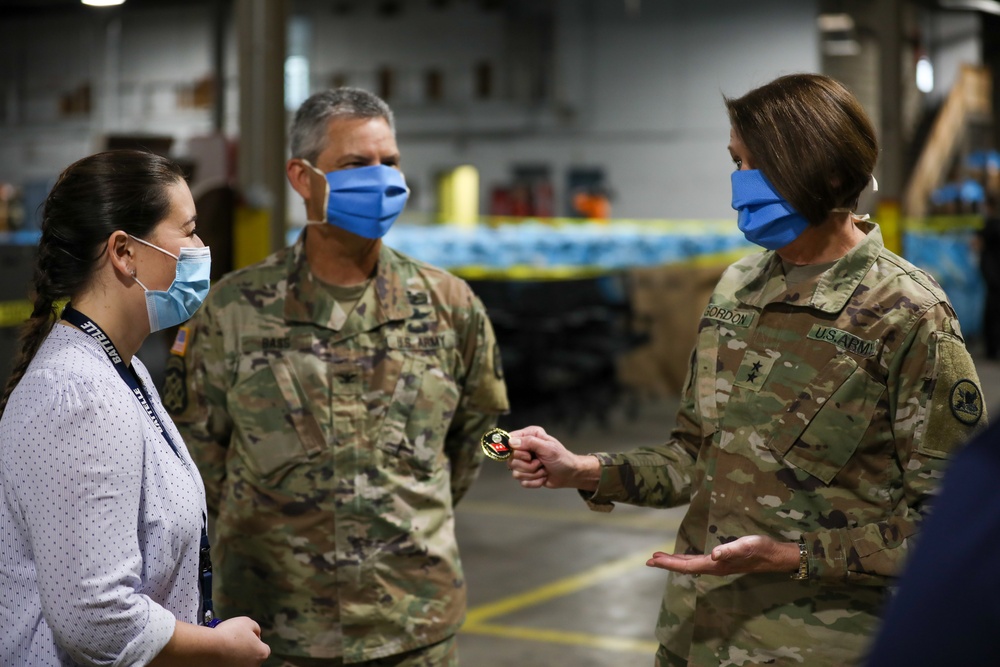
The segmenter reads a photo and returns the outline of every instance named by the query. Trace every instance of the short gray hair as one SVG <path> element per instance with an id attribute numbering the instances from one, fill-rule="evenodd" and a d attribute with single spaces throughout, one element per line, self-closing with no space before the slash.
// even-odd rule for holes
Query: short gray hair
<path id="1" fill-rule="evenodd" d="M 290 148 L 292 157 L 304 159 L 314 164 L 318 157 L 325 147 L 328 122 L 333 118 L 383 118 L 393 133 L 395 132 L 393 114 L 387 103 L 373 93 L 357 88 L 341 87 L 336 89 L 323 91 L 312 95 L 302 104 L 296 113 L 290 132 Z"/>

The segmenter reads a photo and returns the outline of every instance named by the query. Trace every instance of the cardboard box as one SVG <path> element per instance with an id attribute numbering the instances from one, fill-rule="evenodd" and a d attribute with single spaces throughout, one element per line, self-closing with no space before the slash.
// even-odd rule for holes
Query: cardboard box
<path id="1" fill-rule="evenodd" d="M 620 357 L 618 364 L 618 378 L 622 385 L 646 395 L 679 395 L 686 377 L 696 338 L 698 323 L 711 294 L 727 265 L 723 264 L 707 266 L 684 264 L 632 269 L 628 273 L 629 297 L 633 316 L 632 333 L 644 342 Z"/>

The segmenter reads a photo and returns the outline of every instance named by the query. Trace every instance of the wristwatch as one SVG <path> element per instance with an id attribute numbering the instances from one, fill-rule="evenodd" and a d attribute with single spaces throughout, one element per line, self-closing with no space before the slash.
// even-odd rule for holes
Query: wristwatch
<path id="1" fill-rule="evenodd" d="M 808 552 L 804 540 L 800 540 L 798 544 L 799 548 L 799 565 L 797 571 L 791 575 L 791 579 L 796 580 L 807 580 L 809 577 Z"/>

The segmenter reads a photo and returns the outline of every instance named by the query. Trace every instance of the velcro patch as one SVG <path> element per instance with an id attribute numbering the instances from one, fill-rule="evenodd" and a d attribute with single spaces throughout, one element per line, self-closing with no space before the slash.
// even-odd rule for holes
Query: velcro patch
<path id="1" fill-rule="evenodd" d="M 749 327 L 753 323 L 755 316 L 755 311 L 747 310 L 730 309 L 712 304 L 708 304 L 703 314 L 703 317 L 725 323 L 736 327 L 745 328 Z"/>
<path id="2" fill-rule="evenodd" d="M 879 339 L 867 340 L 859 337 L 849 332 L 819 324 L 814 324 L 807 336 L 810 339 L 830 343 L 845 351 L 865 357 L 869 357 L 875 354 L 879 346 Z"/>
<path id="3" fill-rule="evenodd" d="M 164 406 L 171 415 L 178 416 L 186 410 L 188 405 L 187 383 L 185 362 L 178 356 L 170 356 L 166 364 L 164 384 L 161 399 Z"/>
<path id="4" fill-rule="evenodd" d="M 733 382 L 734 386 L 739 386 L 757 392 L 763 385 L 775 362 L 778 357 L 771 357 L 752 350 L 747 352 Z"/>
<path id="5" fill-rule="evenodd" d="M 953 415 L 962 423 L 971 426 L 978 423 L 983 413 L 983 403 L 982 396 L 977 385 L 969 379 L 961 379 L 952 386 L 949 397 L 949 404 Z"/>
<path id="6" fill-rule="evenodd" d="M 448 349 L 456 347 L 456 337 L 454 331 L 446 331 L 438 333 L 411 334 L 407 335 L 390 335 L 386 337 L 388 347 L 394 349 L 439 349 L 444 348 Z"/>
<path id="7" fill-rule="evenodd" d="M 181 357 L 185 356 L 190 332 L 190 328 L 186 326 L 182 326 L 178 330 L 173 344 L 170 349 L 170 353 Z"/>
<path id="8" fill-rule="evenodd" d="M 431 304 L 430 293 L 424 290 L 413 289 L 407 288 L 406 293 L 408 303 L 415 306 L 427 305 Z"/>
<path id="9" fill-rule="evenodd" d="M 956 446 L 966 442 L 987 414 L 976 370 L 962 339 L 948 333 L 937 332 L 930 340 L 934 366 L 933 371 L 934 382 L 930 384 L 931 394 L 927 396 L 926 423 L 922 434 L 918 435 L 918 449 L 921 453 L 938 458 L 946 457 Z"/>

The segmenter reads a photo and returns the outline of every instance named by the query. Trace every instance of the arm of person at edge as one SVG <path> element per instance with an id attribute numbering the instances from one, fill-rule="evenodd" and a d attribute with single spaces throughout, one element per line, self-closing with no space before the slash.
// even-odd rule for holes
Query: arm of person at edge
<path id="1" fill-rule="evenodd" d="M 464 379 L 460 384 L 461 396 L 445 440 L 445 452 L 451 464 L 451 488 L 453 505 L 460 501 L 478 475 L 484 460 L 479 443 L 481 435 L 496 425 L 498 415 L 507 412 L 509 408 L 495 334 L 480 299 L 472 296 L 471 310 L 461 342 L 462 362 L 465 370 Z"/>
<path id="2" fill-rule="evenodd" d="M 933 493 L 946 463 L 946 456 L 971 433 L 971 429 L 945 428 L 929 447 L 923 447 L 929 419 L 948 420 L 947 392 L 965 375 L 980 385 L 963 341 L 951 332 L 959 329 L 952 309 L 943 303 L 931 307 L 912 328 L 889 370 L 888 388 L 896 447 L 904 491 L 901 506 L 882 522 L 846 528 L 812 531 L 802 535 L 808 551 L 810 577 L 851 581 L 859 584 L 884 585 L 885 578 L 895 575 L 907 550 L 906 539 L 916 534 L 927 501 Z M 537 426 L 511 432 L 512 472 L 525 488 L 575 488 L 592 493 L 591 504 L 616 500 L 641 505 L 667 507 L 684 503 L 680 495 L 689 493 L 689 470 L 693 466 L 701 441 L 692 388 L 695 384 L 689 376 L 672 439 L 664 446 L 640 449 L 615 458 L 606 454 L 575 455 Z M 655 553 L 646 565 L 684 573 L 720 575 L 757 572 L 794 572 L 799 566 L 799 547 L 797 542 L 783 542 L 764 535 L 749 535 L 716 547 L 707 555 L 695 555 Z M 622 493 L 622 467 L 627 468 L 635 494 Z M 621 490 L 612 496 L 603 495 L 608 486 Z M 865 545 L 861 555 L 857 545 Z M 950 356 L 941 351 L 950 348 Z"/>
<path id="3" fill-rule="evenodd" d="M 232 377 L 222 326 L 209 299 L 186 325 L 188 339 L 183 356 L 169 355 L 167 380 L 165 394 L 175 391 L 183 392 L 179 405 L 177 399 L 164 401 L 196 464 L 204 482 L 208 512 L 211 517 L 217 517 L 226 473 L 226 455 L 233 427 L 227 408 L 228 378 Z M 183 368 L 182 374 L 171 379 L 171 366 Z M 171 382 L 176 382 L 179 386 L 170 387 Z"/>
<path id="4" fill-rule="evenodd" d="M 168 642 L 156 657 L 148 663 L 150 667 L 228 667 L 259 666 L 270 656 L 270 648 L 260 640 L 260 626 L 249 617 L 237 617 L 225 621 L 212 628 L 177 621 L 173 634 Z"/>
<path id="5" fill-rule="evenodd" d="M 635 494 L 617 494 L 613 499 L 645 506 L 670 507 L 689 502 L 692 472 L 700 447 L 710 445 L 710 440 L 702 437 L 694 396 L 694 352 L 671 440 L 663 446 L 639 449 L 629 453 L 632 462 L 623 463 L 635 471 Z M 598 492 L 600 487 L 613 484 L 621 488 L 621 464 L 616 465 L 608 454 L 575 454 L 537 425 L 509 432 L 513 453 L 510 465 L 514 478 L 525 488 L 576 488 L 593 505 L 608 503 Z M 714 549 L 707 555 L 668 554 L 656 551 L 647 562 L 648 566 L 692 574 L 729 574 L 746 572 L 793 571 L 799 567 L 798 543 L 776 541 L 768 537 L 754 535 L 743 537 Z"/>

